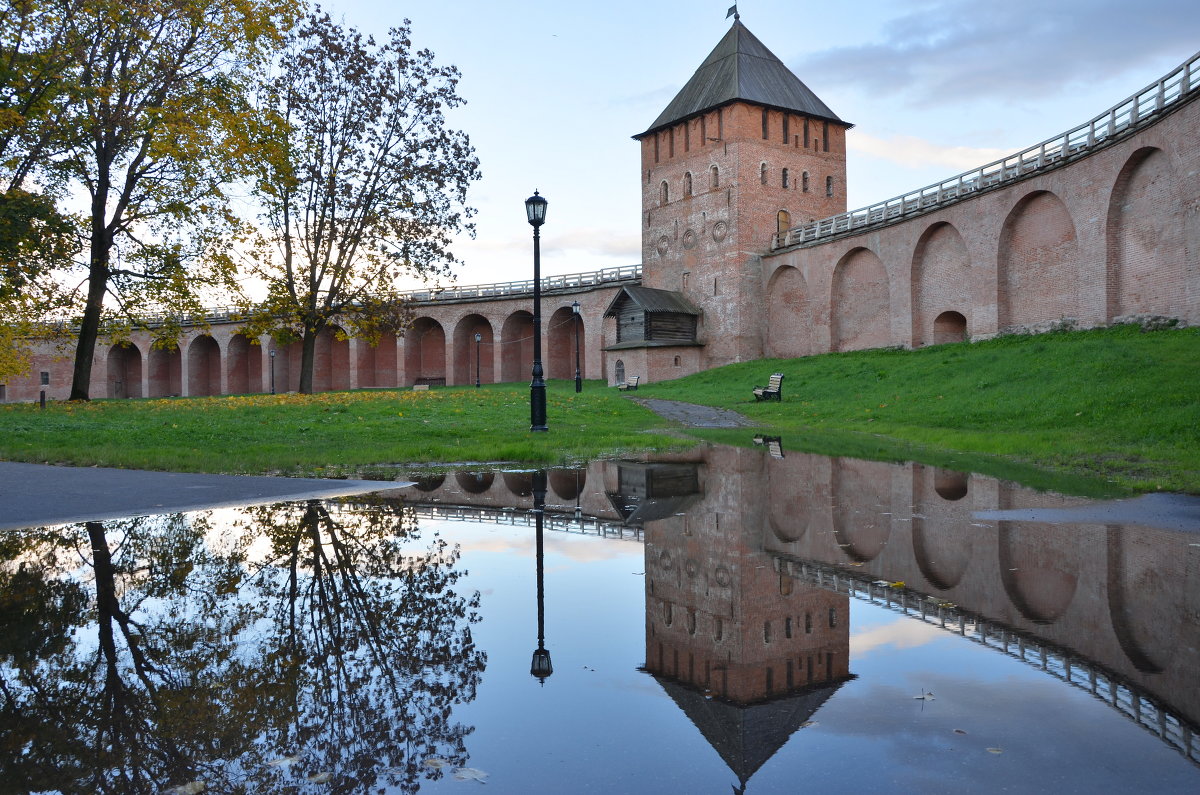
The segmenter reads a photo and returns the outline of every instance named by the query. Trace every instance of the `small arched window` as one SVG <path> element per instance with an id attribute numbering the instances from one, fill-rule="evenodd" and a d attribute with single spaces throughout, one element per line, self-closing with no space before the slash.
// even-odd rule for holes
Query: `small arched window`
<path id="1" fill-rule="evenodd" d="M 783 168 L 781 178 L 781 185 L 784 189 L 789 188 L 789 168 Z"/>
<path id="2" fill-rule="evenodd" d="M 768 185 L 768 167 L 766 163 L 762 163 L 760 167 L 760 181 L 762 185 Z"/>
<path id="3" fill-rule="evenodd" d="M 693 180 L 691 172 L 686 172 L 684 180 L 684 196 L 689 197 L 693 195 Z"/>
<path id="4" fill-rule="evenodd" d="M 669 187 L 667 181 L 661 181 L 660 190 L 660 203 L 665 206 L 669 201 Z"/>
<path id="5" fill-rule="evenodd" d="M 711 167 L 711 188 L 715 189 L 719 187 L 719 167 L 715 165 Z"/>
<path id="6" fill-rule="evenodd" d="M 624 383 L 626 379 L 625 374 L 625 366 L 622 360 L 618 359 L 615 363 L 614 372 L 614 378 L 617 383 Z"/>
<path id="7" fill-rule="evenodd" d="M 809 192 L 809 173 L 806 171 L 802 173 L 801 188 L 803 192 Z"/>
<path id="8" fill-rule="evenodd" d="M 832 176 L 826 177 L 826 196 L 830 197 L 834 196 L 834 181 Z"/>

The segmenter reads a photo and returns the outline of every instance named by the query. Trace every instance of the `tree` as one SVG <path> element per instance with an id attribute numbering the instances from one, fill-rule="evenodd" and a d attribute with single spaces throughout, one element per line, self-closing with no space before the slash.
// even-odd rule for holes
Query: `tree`
<path id="1" fill-rule="evenodd" d="M 475 211 L 465 205 L 468 183 L 479 178 L 478 161 L 465 133 L 448 129 L 444 112 L 463 103 L 456 91 L 459 73 L 453 66 L 436 66 L 430 50 L 413 51 L 408 20 L 382 44 L 332 22 L 327 14 L 309 15 L 291 36 L 275 78 L 260 91 L 259 106 L 277 122 L 262 129 L 272 136 L 258 147 L 263 154 L 255 191 L 262 208 L 247 273 L 266 285 L 267 299 L 251 308 L 250 333 L 270 331 L 279 339 L 301 339 L 303 347 L 299 391 L 311 393 L 316 338 L 338 317 L 355 333 L 375 343 L 384 331 L 402 332 L 406 319 L 394 282 L 403 275 L 446 275 L 455 260 L 449 249 L 452 235 L 475 230 L 469 219 Z"/>
<path id="2" fill-rule="evenodd" d="M 71 52 L 81 27 L 80 0 L 10 0 L 0 7 L 0 319 L 0 379 L 24 373 L 28 364 L 28 338 L 43 331 L 37 322 L 60 307 L 63 297 L 56 282 L 48 277 L 58 263 L 70 261 L 78 250 L 73 220 L 59 211 L 54 194 L 61 186 L 45 166 L 61 153 L 55 146 L 59 139 L 53 115 L 54 101 L 65 92 Z"/>
<path id="3" fill-rule="evenodd" d="M 87 400 L 95 346 L 109 297 L 124 314 L 157 306 L 179 310 L 200 309 L 199 289 L 234 289 L 234 272 L 227 258 L 214 255 L 228 230 L 224 187 L 243 173 L 249 151 L 237 134 L 247 128 L 246 87 L 251 68 L 280 41 L 291 12 L 292 0 L 84 0 L 82 10 L 89 22 L 73 48 L 68 91 L 57 99 L 56 129 L 64 136 L 65 154 L 57 163 L 63 177 L 83 188 L 89 201 L 86 216 L 87 260 L 80 290 L 86 294 L 78 333 L 71 400 Z"/>

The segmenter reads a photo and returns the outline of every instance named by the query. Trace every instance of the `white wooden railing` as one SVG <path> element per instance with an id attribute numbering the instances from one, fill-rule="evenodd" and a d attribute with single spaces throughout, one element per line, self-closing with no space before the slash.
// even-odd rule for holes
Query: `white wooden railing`
<path id="1" fill-rule="evenodd" d="M 1185 100 L 1194 98 L 1200 77 L 1200 52 L 1167 75 L 1082 125 L 1009 156 L 940 182 L 882 202 L 796 227 L 773 236 L 772 249 L 821 241 L 834 236 L 893 223 L 970 198 L 980 192 L 1014 182 L 1033 173 L 1058 166 L 1122 139 L 1134 131 L 1153 122 L 1165 112 Z"/>
<path id="2" fill-rule="evenodd" d="M 400 300 L 417 303 L 450 303 L 463 300 L 510 298 L 533 293 L 533 279 L 524 280 L 477 285 L 454 286 L 407 291 L 399 294 Z M 579 273 L 542 277 L 541 290 L 546 292 L 600 287 L 617 283 L 639 282 L 642 277 L 642 266 L 638 264 Z M 138 315 L 138 320 L 149 326 L 160 326 L 170 320 L 185 325 L 195 325 L 239 321 L 245 317 L 245 311 L 234 307 L 206 307 L 202 312 L 177 315 L 165 313 L 147 313 Z"/>

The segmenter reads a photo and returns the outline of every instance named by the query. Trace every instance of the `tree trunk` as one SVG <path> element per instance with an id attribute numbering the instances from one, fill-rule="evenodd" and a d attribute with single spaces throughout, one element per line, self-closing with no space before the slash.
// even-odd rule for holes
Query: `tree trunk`
<path id="1" fill-rule="evenodd" d="M 88 295 L 78 335 L 72 385 L 69 400 L 74 401 L 89 401 L 90 380 L 104 299 L 109 275 L 108 263 L 110 248 L 108 244 L 109 235 L 104 227 L 103 210 L 101 205 L 100 215 L 96 215 L 94 210 L 90 252 L 90 262 L 88 284 Z"/>
<path id="2" fill-rule="evenodd" d="M 305 323 L 302 341 L 302 353 L 298 391 L 302 394 L 312 394 L 315 359 L 315 351 L 317 339 L 324 326 L 324 322 Z"/>

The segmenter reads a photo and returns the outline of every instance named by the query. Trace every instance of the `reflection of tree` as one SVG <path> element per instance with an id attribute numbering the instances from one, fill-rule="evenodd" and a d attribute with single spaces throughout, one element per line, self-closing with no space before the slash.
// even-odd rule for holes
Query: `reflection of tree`
<path id="1" fill-rule="evenodd" d="M 170 785 L 201 779 L 212 789 L 269 791 L 314 772 L 331 771 L 339 789 L 356 790 L 386 783 L 415 792 L 421 775 L 441 775 L 420 765 L 428 754 L 464 760 L 466 728 L 450 723 L 452 704 L 472 699 L 486 657 L 472 644 L 469 626 L 479 601 L 454 594 L 456 552 L 439 539 L 418 554 L 404 549 L 418 537 L 409 517 L 376 511 L 332 517 L 323 505 L 314 503 L 248 510 L 236 524 L 243 534 L 216 533 L 208 515 L 159 517 L 4 536 L 0 548 L 0 792 L 159 792 Z M 297 765 L 266 765 L 286 754 L 299 754 Z"/>
<path id="2" fill-rule="evenodd" d="M 472 700 L 487 656 L 474 646 L 468 624 L 477 618 L 478 594 L 465 599 L 451 590 L 461 573 L 452 569 L 460 554 L 439 537 L 421 554 L 408 551 L 418 536 L 411 511 L 381 509 L 334 516 L 318 501 L 310 501 L 300 513 L 293 506 L 259 509 L 259 526 L 267 529 L 272 551 L 270 559 L 261 563 L 254 585 L 273 611 L 270 635 L 262 644 L 263 685 L 276 684 L 279 700 L 289 702 L 290 714 L 269 730 L 265 740 L 281 752 L 300 753 L 306 769 L 332 772 L 348 792 L 389 785 L 415 792 L 421 775 L 441 775 L 422 766 L 422 759 L 436 755 L 458 763 L 466 759 L 464 737 L 471 729 L 450 722 L 452 705 Z"/>

